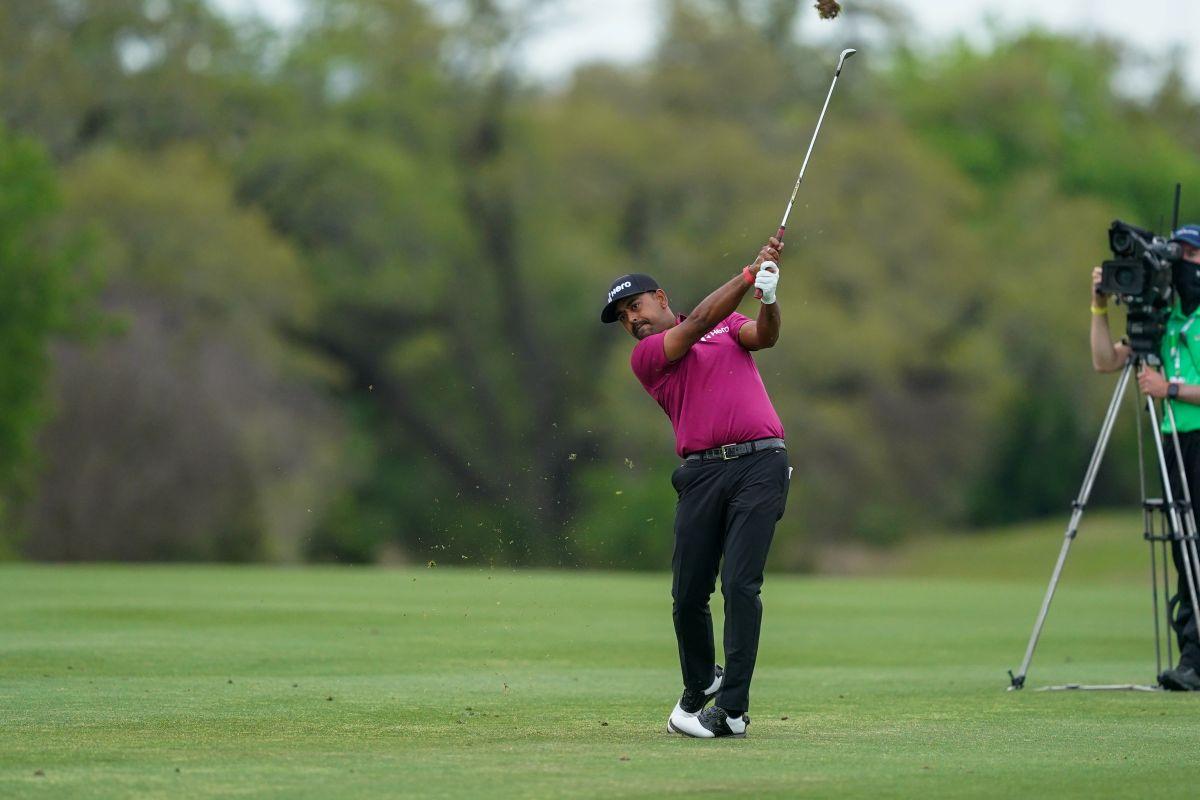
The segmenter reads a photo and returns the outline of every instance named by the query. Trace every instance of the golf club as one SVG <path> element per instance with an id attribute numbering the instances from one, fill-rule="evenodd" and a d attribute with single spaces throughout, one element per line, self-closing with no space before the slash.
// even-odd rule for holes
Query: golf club
<path id="1" fill-rule="evenodd" d="M 821 111 L 797 180 L 795 184 L 775 238 L 782 242 L 784 238 L 787 223 L 800 187 L 827 109 L 843 65 L 848 58 L 856 53 L 856 49 L 848 48 L 841 52 L 830 88 Z M 756 290 L 755 294 L 756 298 L 761 297 L 761 290 Z"/>

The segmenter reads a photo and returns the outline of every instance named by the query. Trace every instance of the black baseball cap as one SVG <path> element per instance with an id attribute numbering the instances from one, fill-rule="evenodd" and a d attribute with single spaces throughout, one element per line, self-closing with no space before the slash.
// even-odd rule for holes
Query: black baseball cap
<path id="1" fill-rule="evenodd" d="M 601 314 L 601 322 L 610 323 L 617 321 L 616 304 L 621 299 L 646 292 L 654 291 L 660 288 L 656 281 L 648 275 L 635 273 L 621 276 L 614 280 L 606 296 L 606 303 Z"/>

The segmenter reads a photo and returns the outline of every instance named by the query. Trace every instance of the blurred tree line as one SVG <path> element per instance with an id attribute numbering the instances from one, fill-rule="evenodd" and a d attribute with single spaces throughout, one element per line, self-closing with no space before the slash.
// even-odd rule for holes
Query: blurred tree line
<path id="1" fill-rule="evenodd" d="M 308 0 L 302 24 L 287 32 L 221 16 L 202 0 L 13 0 L 0 11 L 0 552 L 42 559 L 373 559 L 662 568 L 671 548 L 671 428 L 628 371 L 629 338 L 597 319 L 611 277 L 632 270 L 655 273 L 682 312 L 749 260 L 774 228 L 828 86 L 835 47 L 810 42 L 817 25 L 875 26 L 877 42 L 848 67 L 790 226 L 780 345 L 757 360 L 787 428 L 795 472 L 774 566 L 810 568 L 819 545 L 848 538 L 885 543 L 921 528 L 989 524 L 1067 510 L 1113 382 L 1090 373 L 1083 302 L 1090 267 L 1106 257 L 1106 226 L 1115 217 L 1160 228 L 1174 180 L 1200 191 L 1200 108 L 1171 59 L 1142 95 L 1116 88 L 1126 54 L 1118 44 L 1031 32 L 1003 36 L 993 48 L 918 49 L 885 2 L 849 8 L 837 24 L 777 1 L 670 0 L 654 54 L 637 66 L 584 65 L 559 87 L 534 84 L 519 70 L 519 42 L 547 4 L 442 3 L 436 10 L 414 0 Z M 1136 494 L 1132 423 L 1119 433 L 1099 494 L 1117 502 Z"/>

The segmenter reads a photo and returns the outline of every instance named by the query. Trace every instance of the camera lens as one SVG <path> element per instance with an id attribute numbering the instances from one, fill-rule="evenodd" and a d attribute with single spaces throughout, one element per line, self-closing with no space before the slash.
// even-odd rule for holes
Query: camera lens
<path id="1" fill-rule="evenodd" d="M 1122 293 L 1136 293 L 1138 281 L 1138 270 L 1127 266 L 1123 266 L 1113 271 L 1113 278 L 1114 283 Z"/>

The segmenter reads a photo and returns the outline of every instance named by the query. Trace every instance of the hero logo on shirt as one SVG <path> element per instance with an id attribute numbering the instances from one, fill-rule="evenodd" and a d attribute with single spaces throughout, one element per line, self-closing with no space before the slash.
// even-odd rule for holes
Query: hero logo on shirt
<path id="1" fill-rule="evenodd" d="M 724 326 L 719 328 L 714 329 L 708 333 L 701 337 L 701 341 L 707 342 L 716 336 L 722 334 L 729 333 L 730 329 L 729 326 Z"/>
<path id="2" fill-rule="evenodd" d="M 612 288 L 608 294 L 608 302 L 611 302 L 614 296 L 622 290 L 632 286 L 632 282 L 627 280 L 623 283 Z"/>

